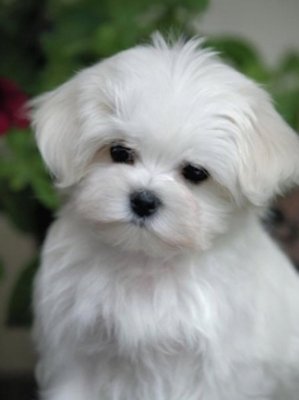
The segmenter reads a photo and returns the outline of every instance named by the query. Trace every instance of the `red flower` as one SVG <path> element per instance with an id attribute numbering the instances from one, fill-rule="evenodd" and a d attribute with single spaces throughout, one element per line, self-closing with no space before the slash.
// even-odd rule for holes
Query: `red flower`
<path id="1" fill-rule="evenodd" d="M 25 93 L 21 91 L 17 85 L 13 82 L 5 78 L 0 78 L 0 135 L 4 135 L 11 127 L 25 128 L 29 125 L 29 121 L 25 114 L 24 107 L 28 99 Z"/>

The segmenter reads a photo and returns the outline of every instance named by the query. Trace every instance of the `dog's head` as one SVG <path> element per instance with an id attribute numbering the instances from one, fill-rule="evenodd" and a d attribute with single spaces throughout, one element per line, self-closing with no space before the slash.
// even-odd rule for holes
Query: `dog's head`
<path id="1" fill-rule="evenodd" d="M 60 187 L 68 188 L 73 211 L 90 222 L 98 231 L 100 237 L 113 245 L 132 250 L 142 250 L 150 254 L 184 250 L 189 248 L 204 249 L 210 247 L 214 237 L 228 230 L 233 220 L 240 210 L 264 205 L 275 195 L 299 180 L 299 144 L 296 136 L 274 109 L 267 94 L 253 82 L 220 61 L 212 52 L 200 48 L 201 42 L 196 40 L 169 45 L 157 34 L 152 45 L 137 47 L 119 54 L 79 73 L 72 79 L 57 89 L 42 96 L 33 102 L 33 122 L 42 156 Z"/>

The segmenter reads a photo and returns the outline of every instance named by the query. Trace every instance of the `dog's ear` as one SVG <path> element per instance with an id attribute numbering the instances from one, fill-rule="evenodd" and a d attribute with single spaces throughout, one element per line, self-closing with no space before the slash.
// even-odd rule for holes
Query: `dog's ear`
<path id="1" fill-rule="evenodd" d="M 274 108 L 268 95 L 261 88 L 255 88 L 254 93 L 251 93 L 250 100 L 250 111 L 246 117 L 247 122 L 244 126 L 242 134 L 238 139 L 239 154 L 241 161 L 239 171 L 239 182 L 243 192 L 249 201 L 256 205 L 264 205 L 274 196 L 281 193 L 295 185 L 299 184 L 299 140 L 296 134 L 286 123 L 280 116 Z"/>
<path id="2" fill-rule="evenodd" d="M 76 77 L 56 89 L 38 97 L 30 103 L 32 125 L 35 131 L 37 143 L 42 156 L 47 166 L 59 185 L 67 186 L 73 183 L 75 170 L 74 168 L 76 145 L 78 141 L 79 131 L 79 122 L 77 119 L 76 104 L 77 90 Z"/>
<path id="3" fill-rule="evenodd" d="M 77 107 L 78 87 L 78 78 L 76 77 L 54 90 L 38 97 L 29 103 L 32 125 L 35 131 L 37 143 L 43 158 L 47 166 L 56 179 L 57 184 L 64 187 L 71 185 L 80 177 L 80 158 L 78 158 L 78 147 L 80 136 L 80 124 Z"/>

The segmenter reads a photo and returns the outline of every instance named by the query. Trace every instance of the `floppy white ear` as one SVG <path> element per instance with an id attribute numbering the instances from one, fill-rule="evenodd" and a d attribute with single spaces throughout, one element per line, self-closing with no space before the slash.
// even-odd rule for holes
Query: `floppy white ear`
<path id="1" fill-rule="evenodd" d="M 79 177 L 79 168 L 77 156 L 80 131 L 80 123 L 78 114 L 76 101 L 78 95 L 77 76 L 57 89 L 40 96 L 35 99 L 30 103 L 32 120 L 32 125 L 36 133 L 37 143 L 43 158 L 51 173 L 55 176 L 57 183 L 61 186 L 68 186 L 75 182 Z"/>
<path id="2" fill-rule="evenodd" d="M 239 146 L 241 158 L 241 163 L 239 173 L 239 181 L 243 192 L 252 203 L 258 205 L 263 205 L 274 196 L 281 193 L 286 190 L 299 183 L 299 139 L 295 132 L 289 127 L 272 106 L 271 101 L 265 92 L 258 88 L 253 97 L 251 107 L 252 111 L 249 124 L 250 128 L 239 138 Z"/>

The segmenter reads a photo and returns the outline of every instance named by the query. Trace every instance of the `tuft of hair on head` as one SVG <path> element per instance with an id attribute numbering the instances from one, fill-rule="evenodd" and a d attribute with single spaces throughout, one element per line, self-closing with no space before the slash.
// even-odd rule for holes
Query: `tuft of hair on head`
<path id="1" fill-rule="evenodd" d="M 151 45 L 156 48 L 161 50 L 180 49 L 187 47 L 193 50 L 193 51 L 197 51 L 200 47 L 201 49 L 206 41 L 205 38 L 198 35 L 193 36 L 192 38 L 188 38 L 186 35 L 182 34 L 178 35 L 172 32 L 168 33 L 167 35 L 163 34 L 159 31 L 155 31 L 151 36 Z"/>
<path id="2" fill-rule="evenodd" d="M 150 46 L 158 50 L 163 51 L 171 51 L 183 53 L 184 55 L 196 53 L 199 49 L 202 52 L 206 52 L 210 54 L 216 55 L 218 53 L 213 50 L 205 47 L 204 46 L 206 42 L 206 37 L 194 36 L 190 38 L 182 34 L 178 35 L 171 33 L 164 35 L 161 32 L 157 31 L 151 35 L 151 39 Z"/>

